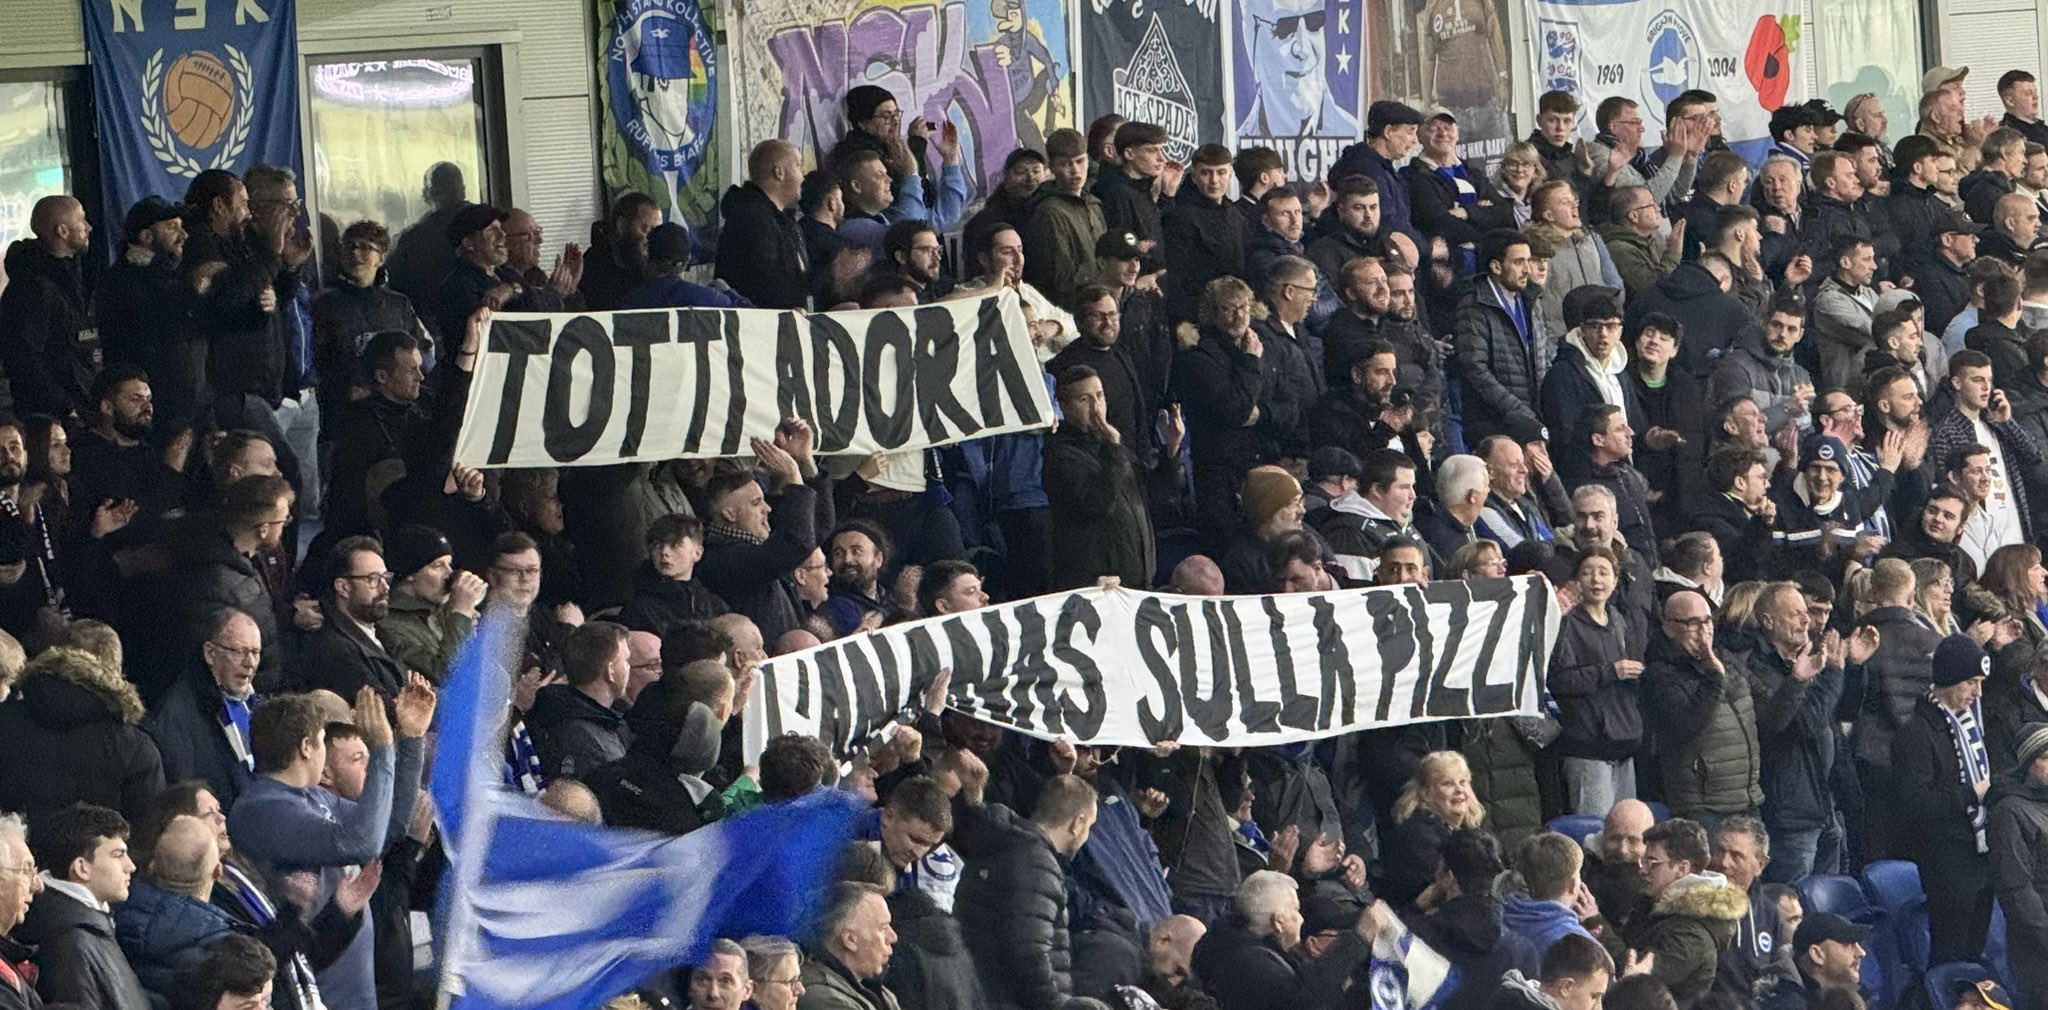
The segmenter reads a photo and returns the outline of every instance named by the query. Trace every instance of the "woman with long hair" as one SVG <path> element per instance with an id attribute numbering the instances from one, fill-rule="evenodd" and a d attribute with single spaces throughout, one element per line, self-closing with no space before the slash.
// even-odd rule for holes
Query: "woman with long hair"
<path id="1" fill-rule="evenodd" d="M 1952 573 L 1947 563 L 1931 558 L 1922 558 L 1911 561 L 1916 587 L 1914 610 L 1938 633 L 1944 636 L 1962 633 L 1952 611 L 1955 586 Z"/>
<path id="2" fill-rule="evenodd" d="M 1486 810 L 1473 789 L 1471 770 L 1464 755 L 1454 751 L 1437 751 L 1423 755 L 1392 809 L 1395 826 L 1385 862 L 1386 876 L 1377 893 L 1396 906 L 1410 905 L 1431 885 L 1439 866 L 1441 846 L 1452 831 L 1481 828 L 1486 821 Z"/>
<path id="3" fill-rule="evenodd" d="M 1647 640 L 1645 629 L 1628 612 L 1609 606 L 1619 584 L 1619 563 L 1612 550 L 1591 546 L 1581 553 L 1573 570 L 1580 597 L 1576 606 L 1565 615 L 1548 671 L 1548 687 L 1557 704 L 1562 730 L 1554 748 L 1561 761 L 1572 813 L 1603 815 L 1619 800 L 1634 798 L 1636 791 L 1634 756 L 1643 742 L 1644 724 L 1638 692 Z"/>
<path id="4" fill-rule="evenodd" d="M 1988 559 L 1977 587 L 1997 597 L 2011 620 L 2005 623 L 2007 628 L 2017 625 L 2018 635 L 2003 643 L 1999 640 L 2011 634 L 2010 630 L 1983 643 L 1994 664 L 1992 673 L 1995 683 L 2010 683 L 2027 676 L 2037 652 L 2048 639 L 2048 569 L 2044 569 L 2042 551 L 2035 545 L 2022 543 L 1999 547 Z"/>

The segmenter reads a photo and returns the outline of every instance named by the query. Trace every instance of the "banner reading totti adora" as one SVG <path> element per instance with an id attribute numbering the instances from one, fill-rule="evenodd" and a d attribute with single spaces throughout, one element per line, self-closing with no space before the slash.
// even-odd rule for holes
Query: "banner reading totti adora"
<path id="1" fill-rule="evenodd" d="M 1083 744 L 1146 746 L 1170 740 L 1193 745 L 1264 746 L 1427 720 L 1540 713 L 1545 675 L 1562 617 L 1543 578 L 1530 575 L 1507 579 L 1266 596 L 1186 597 L 1118 589 L 1082 589 L 890 627 L 774 659 L 759 668 L 746 707 L 745 752 L 751 762 L 769 739 L 791 732 L 818 737 L 842 756 L 877 737 L 948 668 L 951 708 L 1041 739 L 1067 738 Z"/>
<path id="2" fill-rule="evenodd" d="M 102 221 L 121 222 L 132 204 L 151 194 L 179 202 L 192 179 L 210 168 L 242 174 L 257 163 L 298 169 L 301 160 L 295 0 L 236 0 L 198 4 L 184 0 L 88 0 L 83 5 L 86 44 L 91 63 L 106 210 Z"/>
<path id="3" fill-rule="evenodd" d="M 1778 107 L 1805 100 L 1801 62 L 1809 57 L 1799 48 L 1800 18 L 1781 15 L 1782 3 L 1760 0 L 1541 0 L 1533 7 L 1537 25 L 1531 34 L 1540 89 L 1574 93 L 1582 107 L 1582 132 L 1591 135 L 1593 108 L 1615 95 L 1636 101 L 1647 124 L 1646 146 L 1656 145 L 1668 102 L 1687 90 L 1705 90 L 1717 96 L 1725 141 L 1755 162 L 1769 145 L 1768 119 Z"/>
<path id="4" fill-rule="evenodd" d="M 1054 416 L 1018 297 L 1009 293 L 902 309 L 807 314 L 749 309 L 680 309 L 559 314 L 503 313 L 493 316 L 473 380 L 456 447 L 456 461 L 478 467 L 583 465 L 745 455 L 751 436 L 769 437 L 779 423 L 795 416 L 811 424 L 820 454 L 858 454 L 923 448 L 981 436 L 1044 428 Z"/>

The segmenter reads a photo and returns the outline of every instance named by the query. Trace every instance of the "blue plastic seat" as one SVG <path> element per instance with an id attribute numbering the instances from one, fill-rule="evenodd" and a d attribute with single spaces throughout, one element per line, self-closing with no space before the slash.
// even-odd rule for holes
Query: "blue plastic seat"
<path id="1" fill-rule="evenodd" d="M 1807 914 L 1826 913 L 1840 915 L 1853 921 L 1867 924 L 1879 917 L 1863 887 L 1855 878 L 1836 874 L 1813 874 L 1803 879 L 1796 884 Z"/>
<path id="2" fill-rule="evenodd" d="M 1866 891 L 1873 904 L 1889 913 L 1896 913 L 1926 899 L 1917 867 L 1913 862 L 1899 860 L 1882 860 L 1870 864 L 1863 869 L 1861 876 Z"/>
<path id="3" fill-rule="evenodd" d="M 1971 961 L 1957 961 L 1933 966 L 1926 972 L 1924 984 L 1932 1006 L 1942 1008 L 1955 1006 L 1957 990 L 1962 986 L 1993 979 L 1993 975 L 1984 965 Z"/>
<path id="4" fill-rule="evenodd" d="M 2009 987 L 2013 985 L 2009 962 L 2006 918 L 2001 905 L 1994 902 L 1993 913 L 1983 958 L 1993 975 L 2001 984 Z"/>
<path id="5" fill-rule="evenodd" d="M 1659 802 L 1648 802 L 1647 805 L 1650 809 L 1656 822 L 1661 823 L 1670 819 L 1672 815 L 1669 806 Z"/>
<path id="6" fill-rule="evenodd" d="M 1545 826 L 1548 830 L 1564 835 L 1576 842 L 1584 843 L 1588 837 L 1603 829 L 1604 819 L 1596 815 L 1570 814 L 1554 818 Z"/>

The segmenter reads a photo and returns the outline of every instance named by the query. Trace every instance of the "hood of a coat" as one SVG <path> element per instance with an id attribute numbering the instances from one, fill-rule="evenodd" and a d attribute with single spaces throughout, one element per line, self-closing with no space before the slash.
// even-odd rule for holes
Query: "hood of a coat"
<path id="1" fill-rule="evenodd" d="M 23 703 L 40 724 L 61 730 L 97 722 L 116 721 L 130 726 L 140 723 L 145 708 L 134 685 L 98 657 L 81 649 L 61 646 L 45 650 L 28 663 L 17 686 Z"/>
<path id="2" fill-rule="evenodd" d="M 531 729 L 538 730 L 577 720 L 597 722 L 614 727 L 625 724 L 623 715 L 598 703 L 582 692 L 567 684 L 555 684 L 541 689 L 536 695 L 532 710 L 527 715 L 525 721 Z"/>
<path id="3" fill-rule="evenodd" d="M 1670 885 L 1655 900 L 1652 911 L 1657 916 L 1685 916 L 1709 920 L 1733 922 L 1745 916 L 1749 909 L 1748 895 L 1719 872 L 1705 871 L 1684 877 Z"/>
<path id="4" fill-rule="evenodd" d="M 1694 261 L 1682 264 L 1670 274 L 1658 281 L 1656 287 L 1675 302 L 1690 301 L 1724 294 L 1712 273 Z"/>

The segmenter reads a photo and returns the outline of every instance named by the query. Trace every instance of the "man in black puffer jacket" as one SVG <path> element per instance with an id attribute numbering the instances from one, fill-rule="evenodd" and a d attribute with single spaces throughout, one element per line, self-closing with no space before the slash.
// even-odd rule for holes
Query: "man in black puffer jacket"
<path id="1" fill-rule="evenodd" d="M 70 196 L 56 195 L 38 201 L 31 212 L 32 237 L 7 249 L 5 274 L 12 280 L 0 298 L 0 359 L 4 359 L 15 410 L 62 417 L 87 410 L 85 395 L 92 369 L 88 350 L 79 338 L 92 326 L 89 296 L 82 268 L 91 230 L 80 202 Z"/>
<path id="2" fill-rule="evenodd" d="M 1529 241 L 1518 232 L 1499 230 L 1487 234 L 1481 264 L 1484 274 L 1457 308 L 1454 338 L 1463 397 L 1465 440 L 1473 446 L 1494 434 L 1509 434 L 1522 443 L 1545 437 L 1537 411 L 1539 371 L 1538 350 L 1544 343 L 1543 326 L 1530 282 L 1532 270 Z"/>
<path id="3" fill-rule="evenodd" d="M 1029 821 L 1000 804 L 970 805 L 963 797 L 955 800 L 953 845 L 966 861 L 953 906 L 993 1007 L 1027 1010 L 1057 1010 L 1072 993 L 1065 864 L 1086 842 L 1096 817 L 1096 789 L 1075 775 L 1058 775 L 1046 781 Z"/>
<path id="4" fill-rule="evenodd" d="M 1627 304 L 1625 332 L 1632 335 L 1640 331 L 1644 318 L 1653 313 L 1665 313 L 1680 322 L 1683 333 L 1678 352 L 1678 364 L 1702 382 L 1710 377 L 1720 357 L 1729 350 L 1761 339 L 1761 328 L 1736 297 L 1724 291 L 1719 280 L 1708 266 L 1696 261 L 1684 263 Z M 1727 269 L 1725 262 L 1717 262 L 1714 269 Z"/>

